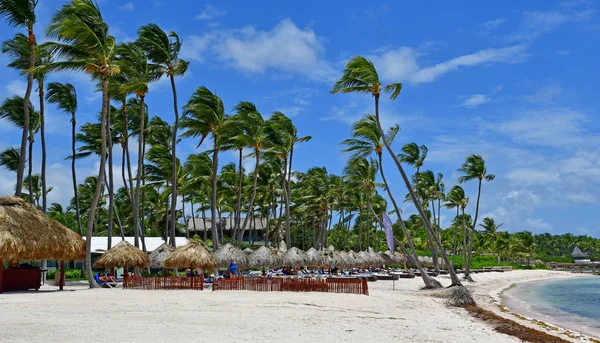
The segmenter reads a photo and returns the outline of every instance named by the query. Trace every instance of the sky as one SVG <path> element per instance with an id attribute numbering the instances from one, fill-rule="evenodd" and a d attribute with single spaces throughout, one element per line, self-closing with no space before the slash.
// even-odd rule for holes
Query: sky
<path id="1" fill-rule="evenodd" d="M 293 170 L 304 171 L 314 166 L 325 166 L 330 173 L 341 173 L 349 156 L 341 151 L 340 142 L 350 137 L 352 123 L 375 109 L 370 95 L 333 95 L 329 92 L 349 58 L 361 54 L 374 62 L 383 83 L 403 82 L 402 92 L 396 100 L 383 99 L 380 107 L 383 125 L 400 124 L 401 130 L 392 146 L 397 153 L 406 142 L 425 144 L 430 150 L 423 168 L 442 173 L 447 190 L 457 183 L 458 169 L 469 154 L 480 154 L 496 179 L 483 185 L 480 217 L 491 216 L 509 232 L 520 231 L 584 234 L 600 237 L 600 225 L 595 215 L 600 202 L 600 134 L 597 88 L 600 32 L 598 2 L 584 0 L 488 2 L 479 1 L 411 3 L 391 1 L 364 2 L 358 1 L 247 2 L 243 1 L 214 2 L 173 0 L 122 1 L 102 0 L 97 1 L 113 35 L 120 41 L 135 41 L 139 26 L 154 22 L 167 31 L 176 31 L 183 41 L 181 57 L 191 62 L 187 74 L 176 81 L 181 107 L 197 87 L 204 85 L 221 96 L 229 114 L 240 100 L 253 101 L 264 116 L 279 110 L 293 119 L 300 135 L 312 135 L 312 140 L 296 147 Z M 63 159 L 70 154 L 70 117 L 48 104 L 47 109 L 48 183 L 53 189 L 48 196 L 49 201 L 67 204 L 72 195 L 70 162 Z M 48 82 L 71 82 L 77 87 L 79 104 L 78 126 L 95 119 L 100 109 L 100 95 L 91 81 L 81 73 L 60 73 L 49 75 Z M 168 80 L 164 79 L 152 85 L 146 99 L 150 113 L 173 123 L 172 94 Z M 6 97 L 25 94 L 25 81 L 16 71 L 0 66 L 0 92 Z M 43 31 L 62 1 L 40 1 L 37 10 L 38 22 L 35 28 L 39 42 L 46 41 Z M 403 200 L 406 191 L 390 158 L 384 159 L 384 167 L 394 195 Z M 0 120 L 0 149 L 19 145 L 20 131 Z M 77 161 L 78 181 L 97 173 L 98 162 L 93 158 Z M 14 174 L 1 170 L 0 175 L 0 194 L 14 193 Z M 183 140 L 177 149 L 179 158 L 196 151 L 197 140 Z M 473 213 L 476 196 L 476 183 L 463 185 L 471 200 L 467 211 Z M 18 31 L 0 24 L 0 40 L 5 41 Z M 442 212 L 443 226 L 453 219 L 453 211 Z M 120 155 L 115 152 L 115 175 L 120 175 Z M 225 152 L 223 162 L 236 159 L 233 152 Z M 402 204 L 407 215 L 415 212 L 411 204 Z M 39 159 L 39 138 L 34 149 L 37 168 Z M 8 57 L 1 55 L 0 65 L 6 66 Z M 243 162 L 251 170 L 251 160 Z"/>

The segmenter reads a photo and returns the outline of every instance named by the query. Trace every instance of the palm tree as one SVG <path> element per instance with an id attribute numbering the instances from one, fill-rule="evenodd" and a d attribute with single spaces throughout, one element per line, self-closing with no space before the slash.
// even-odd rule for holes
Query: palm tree
<path id="1" fill-rule="evenodd" d="M 343 141 L 342 144 L 346 147 L 343 151 L 353 153 L 353 158 L 365 158 L 369 156 L 373 153 L 377 154 L 380 175 L 384 183 L 384 187 L 393 205 L 400 226 L 414 260 L 424 278 L 423 280 L 427 287 L 432 282 L 420 263 L 411 237 L 407 230 L 401 215 L 401 212 L 390 190 L 383 168 L 383 162 L 382 155 L 384 145 L 382 141 L 382 137 L 378 129 L 375 116 L 369 114 L 360 120 L 354 123 L 352 127 L 353 138 Z M 400 129 L 398 125 L 394 125 L 388 131 L 386 138 L 390 145 Z"/>
<path id="2" fill-rule="evenodd" d="M 108 26 L 104 21 L 99 8 L 92 0 L 72 0 L 57 11 L 47 29 L 47 35 L 59 41 L 55 43 L 49 43 L 50 51 L 64 59 L 52 64 L 52 68 L 58 70 L 70 70 L 85 71 L 100 80 L 102 92 L 101 127 L 101 138 L 100 161 L 98 180 L 90 208 L 90 213 L 88 217 L 86 235 L 86 251 L 85 268 L 90 288 L 98 287 L 92 275 L 91 256 L 91 239 L 95 216 L 102 189 L 106 160 L 106 129 L 105 125 L 108 112 L 108 77 L 119 72 L 119 68 L 113 63 L 116 47 L 115 37 L 109 35 Z"/>
<path id="3" fill-rule="evenodd" d="M 416 167 L 416 175 L 418 175 L 421 167 L 422 167 L 428 153 L 428 148 L 424 145 L 419 146 L 413 142 L 405 145 L 402 148 L 403 153 L 398 154 L 400 161 L 412 166 Z"/>
<path id="4" fill-rule="evenodd" d="M 460 186 L 456 185 L 449 191 L 446 197 L 446 203 L 443 205 L 447 208 L 456 208 L 456 215 L 455 219 L 459 218 L 459 212 L 461 209 L 463 215 L 461 220 L 463 229 L 463 266 L 466 266 L 466 254 L 467 236 L 465 218 L 465 210 L 469 200 L 465 195 L 464 189 Z M 455 231 L 454 240 L 454 254 L 456 254 L 457 248 L 457 236 Z"/>
<path id="5" fill-rule="evenodd" d="M 72 150 L 71 161 L 71 168 L 75 205 L 75 210 L 77 221 L 77 226 L 80 234 L 82 237 L 83 233 L 79 208 L 79 201 L 77 187 L 77 183 L 75 163 L 76 159 L 76 115 L 78 103 L 77 102 L 77 95 L 75 87 L 69 83 L 64 84 L 55 82 L 49 84 L 46 99 L 49 103 L 56 104 L 59 109 L 71 116 L 70 121 L 72 125 L 72 142 L 71 146 Z"/>
<path id="6" fill-rule="evenodd" d="M 222 100 L 203 85 L 196 90 L 184 108 L 184 115 L 179 126 L 186 130 L 181 136 L 184 137 L 200 138 L 199 146 L 203 143 L 206 137 L 210 134 L 213 139 L 213 155 L 212 159 L 213 167 L 212 171 L 211 216 L 212 238 L 213 242 L 212 247 L 215 252 L 218 248 L 217 217 L 217 211 L 216 207 L 217 201 L 218 158 L 219 151 L 221 146 L 221 140 L 222 134 L 226 126 L 227 118 Z"/>
<path id="7" fill-rule="evenodd" d="M 173 127 L 172 144 L 171 148 L 172 152 L 172 182 L 171 207 L 173 210 L 171 214 L 171 226 L 173 229 L 171 238 L 173 247 L 175 244 L 175 231 L 176 215 L 175 210 L 177 202 L 177 174 L 176 170 L 177 162 L 176 148 L 178 136 L 177 132 L 179 125 L 179 113 L 175 80 L 175 76 L 183 76 L 187 70 L 189 62 L 180 58 L 179 55 L 182 43 L 178 35 L 174 32 L 166 33 L 156 24 L 149 24 L 141 28 L 138 32 L 139 37 L 138 42 L 146 53 L 150 61 L 162 67 L 162 74 L 168 75 L 170 80 L 173 94 L 173 98 L 175 121 Z"/>
<path id="8" fill-rule="evenodd" d="M 485 217 L 487 218 L 483 218 L 483 223 L 479 225 L 485 230 L 482 233 L 482 235 L 486 240 L 490 242 L 492 246 L 496 246 L 497 242 L 500 238 L 500 233 L 499 228 L 503 226 L 503 223 L 497 225 L 494 219 L 489 217 Z M 498 263 L 500 263 L 500 255 L 497 250 L 497 255 Z"/>
<path id="9" fill-rule="evenodd" d="M 30 123 L 30 97 L 33 85 L 33 69 L 35 65 L 35 50 L 36 40 L 34 32 L 34 25 L 36 21 L 35 8 L 37 4 L 38 0 L 2 0 L 0 3 L 0 17 L 4 17 L 9 25 L 16 28 L 27 27 L 29 50 L 29 61 L 26 93 L 23 100 L 23 127 L 21 141 L 19 165 L 17 171 L 17 182 L 15 196 L 21 196 L 23 181 L 25 162 L 27 138 L 30 131 L 29 127 Z"/>
<path id="10" fill-rule="evenodd" d="M 0 165 L 9 171 L 17 173 L 19 163 L 20 155 L 19 157 L 20 151 L 14 147 L 12 148 L 8 148 L 1 152 L 0 153 Z"/>
<path id="11" fill-rule="evenodd" d="M 426 230 L 433 234 L 434 231 L 426 216 L 424 211 L 419 201 L 414 193 L 411 183 L 402 166 L 386 138 L 380 122 L 379 109 L 379 101 L 381 93 L 391 93 L 390 100 L 395 100 L 400 93 L 402 87 L 402 83 L 394 83 L 386 85 L 382 85 L 375 67 L 372 62 L 361 56 L 356 56 L 348 62 L 341 78 L 333 85 L 332 93 L 351 93 L 370 94 L 375 99 L 375 116 L 378 130 L 383 138 L 384 145 L 395 163 L 400 173 L 418 212 L 425 224 Z M 449 261 L 445 252 L 438 238 L 434 237 L 439 248 L 445 263 L 449 266 Z M 452 280 L 452 285 L 462 285 L 454 270 L 448 270 Z"/>
<path id="12" fill-rule="evenodd" d="M 472 226 L 473 230 L 475 230 L 477 222 L 478 216 L 482 182 L 484 180 L 489 182 L 495 179 L 495 175 L 487 173 L 487 168 L 484 160 L 480 155 L 474 154 L 475 155 L 468 156 L 465 162 L 458 171 L 462 172 L 464 175 L 458 178 L 458 183 L 464 183 L 473 180 L 478 180 L 478 191 L 475 214 L 474 220 Z M 469 239 L 468 258 L 465 271 L 465 278 L 468 278 L 470 274 L 470 267 L 472 256 L 472 239 Z M 472 231 L 470 235 L 472 236 Z"/>

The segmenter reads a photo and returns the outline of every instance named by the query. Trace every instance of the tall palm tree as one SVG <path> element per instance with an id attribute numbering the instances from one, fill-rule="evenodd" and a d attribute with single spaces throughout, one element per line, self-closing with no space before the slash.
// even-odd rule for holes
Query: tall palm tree
<path id="1" fill-rule="evenodd" d="M 465 174 L 459 177 L 458 182 L 463 183 L 473 180 L 478 180 L 478 191 L 474 221 L 472 225 L 472 230 L 475 230 L 477 222 L 478 216 L 482 183 L 484 180 L 488 182 L 495 179 L 495 174 L 487 174 L 487 168 L 484 160 L 479 154 L 474 154 L 467 157 L 465 163 L 457 170 Z M 465 271 L 465 278 L 470 277 L 470 266 L 472 258 L 472 239 L 469 239 L 468 258 Z M 473 234 L 471 230 L 471 236 Z"/>
<path id="2" fill-rule="evenodd" d="M 177 132 L 179 125 L 179 113 L 175 80 L 175 76 L 183 76 L 187 70 L 189 62 L 180 58 L 179 55 L 182 43 L 178 35 L 174 32 L 166 33 L 156 24 L 149 24 L 142 27 L 138 32 L 139 37 L 138 42 L 146 53 L 150 61 L 162 67 L 162 73 L 169 77 L 172 89 L 175 120 L 173 127 L 172 144 L 171 148 L 172 152 L 172 182 L 171 207 L 173 210 L 171 216 L 171 226 L 173 229 L 171 238 L 172 240 L 171 244 L 175 246 L 175 231 L 176 215 L 175 210 L 177 202 L 177 171 L 176 173 L 177 160 L 176 149 L 178 136 Z"/>
<path id="3" fill-rule="evenodd" d="M 424 211 L 414 192 L 410 181 L 397 157 L 394 153 L 386 138 L 380 122 L 379 107 L 379 101 L 382 92 L 391 93 L 390 98 L 394 101 L 400 93 L 402 87 L 402 83 L 394 83 L 386 85 L 382 85 L 375 67 L 372 62 L 365 58 L 360 56 L 356 56 L 349 61 L 344 69 L 342 77 L 333 85 L 332 93 L 350 93 L 369 94 L 374 98 L 375 104 L 375 116 L 379 132 L 383 139 L 384 145 L 395 163 L 400 173 L 418 212 L 425 224 L 426 229 L 432 234 L 434 231 L 426 216 Z M 449 261 L 440 241 L 434 237 L 439 248 L 445 263 L 449 266 Z M 460 286 L 461 282 L 453 270 L 448 270 L 452 280 L 452 285 Z"/>
<path id="4" fill-rule="evenodd" d="M 414 260 L 418 268 L 424 276 L 423 280 L 428 287 L 432 280 L 423 268 L 418 258 L 413 241 L 406 227 L 402 218 L 401 212 L 391 192 L 384 172 L 382 155 L 384 145 L 382 141 L 382 137 L 378 129 L 375 116 L 369 114 L 353 124 L 352 129 L 353 138 L 343 141 L 342 144 L 346 147 L 343 151 L 353 153 L 353 158 L 365 158 L 369 156 L 373 153 L 377 155 L 379 166 L 379 172 L 384 183 L 384 187 L 392 203 L 404 236 Z M 390 145 L 401 128 L 397 125 L 394 125 L 388 131 L 386 139 Z"/>
<path id="5" fill-rule="evenodd" d="M 76 157 L 76 115 L 78 103 L 77 102 L 77 95 L 75 87 L 69 83 L 59 83 L 55 82 L 48 85 L 48 92 L 46 95 L 46 100 L 50 103 L 57 105 L 58 108 L 71 116 L 70 121 L 72 125 L 72 141 L 71 146 L 72 150 L 71 161 L 71 168 L 73 188 L 74 192 L 75 209 L 78 231 L 82 237 L 83 233 L 79 208 L 79 201 L 77 188 L 76 167 L 75 169 Z"/>
<path id="6" fill-rule="evenodd" d="M 17 179 L 15 195 L 20 197 L 22 191 L 26 151 L 27 139 L 30 131 L 29 127 L 30 123 L 30 97 L 33 85 L 33 69 L 35 65 L 35 50 L 36 40 L 34 32 L 34 25 L 36 21 L 35 8 L 39 0 L 2 0 L 0 3 L 0 17 L 5 18 L 10 27 L 21 28 L 27 27 L 27 35 L 29 47 L 29 61 L 27 77 L 27 87 L 22 106 L 23 108 L 23 127 L 21 141 L 19 166 L 17 172 Z"/>
<path id="7" fill-rule="evenodd" d="M 447 208 L 456 208 L 456 215 L 455 219 L 458 219 L 461 209 L 463 215 L 461 220 L 462 224 L 463 232 L 463 266 L 466 266 L 466 254 L 467 236 L 465 218 L 465 209 L 468 204 L 469 198 L 465 196 L 464 190 L 460 185 L 456 185 L 449 191 L 446 197 L 446 203 L 443 205 Z M 457 248 L 457 235 L 455 231 L 454 240 L 454 254 L 456 254 Z"/>
<path id="8" fill-rule="evenodd" d="M 221 143 L 222 134 L 226 126 L 227 118 L 223 103 L 220 97 L 204 86 L 196 90 L 184 108 L 184 115 L 181 120 L 180 126 L 187 131 L 181 134 L 184 137 L 200 138 L 199 147 L 208 135 L 212 135 L 213 141 L 213 150 L 212 162 L 213 164 L 211 186 L 211 212 L 212 242 L 213 251 L 218 250 L 217 213 L 217 190 L 218 168 L 218 159 Z"/>
<path id="9" fill-rule="evenodd" d="M 499 228 L 503 226 L 503 223 L 499 224 L 496 224 L 494 219 L 489 217 L 485 217 L 487 218 L 483 218 L 483 223 L 479 225 L 485 230 L 482 232 L 482 236 L 490 243 L 492 247 L 499 246 L 497 242 L 500 238 L 502 232 L 499 231 Z M 497 255 L 498 263 L 500 263 L 500 254 L 497 249 Z"/>
<path id="10" fill-rule="evenodd" d="M 398 154 L 400 161 L 412 166 L 416 167 L 416 175 L 420 174 L 419 173 L 420 169 L 423 165 L 428 153 L 428 148 L 424 145 L 418 146 L 414 141 L 403 146 L 402 149 L 403 153 Z"/>
<path id="11" fill-rule="evenodd" d="M 101 138 L 100 161 L 98 180 L 90 208 L 90 214 L 87 221 L 85 270 L 91 288 L 98 287 L 92 275 L 91 256 L 91 239 L 95 216 L 102 189 L 106 160 L 106 118 L 108 114 L 108 78 L 113 74 L 117 74 L 120 70 L 114 63 L 116 44 L 115 38 L 109 34 L 108 25 L 105 23 L 99 8 L 92 0 L 71 0 L 56 12 L 47 29 L 47 35 L 51 38 L 59 39 L 57 43 L 49 43 L 50 50 L 63 60 L 53 63 L 52 68 L 58 70 L 68 70 L 85 71 L 100 80 L 102 92 L 101 115 Z"/>

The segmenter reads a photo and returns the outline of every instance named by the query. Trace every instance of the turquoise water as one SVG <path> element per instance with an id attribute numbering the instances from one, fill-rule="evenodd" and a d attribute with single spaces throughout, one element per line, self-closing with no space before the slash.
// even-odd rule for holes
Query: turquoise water
<path id="1" fill-rule="evenodd" d="M 519 284 L 503 293 L 503 302 L 511 311 L 548 322 L 557 326 L 584 333 L 588 335 L 600 338 L 600 277 L 588 277 L 586 278 L 578 278 L 531 282 Z"/>

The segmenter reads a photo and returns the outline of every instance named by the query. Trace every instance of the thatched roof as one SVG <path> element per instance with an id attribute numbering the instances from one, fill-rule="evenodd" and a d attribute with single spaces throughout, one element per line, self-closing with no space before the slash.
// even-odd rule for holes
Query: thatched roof
<path id="1" fill-rule="evenodd" d="M 347 262 L 345 256 L 338 251 L 332 250 L 328 249 L 323 252 L 323 261 L 325 265 L 332 266 L 342 267 L 346 266 Z"/>
<path id="2" fill-rule="evenodd" d="M 85 255 L 85 242 L 79 235 L 49 217 L 32 205 L 20 198 L 10 196 L 8 197 L 0 197 L 0 257 L 5 258 L 13 258 L 27 260 L 82 260 Z"/>
<path id="3" fill-rule="evenodd" d="M 364 265 L 364 260 L 355 252 L 351 250 L 347 253 L 348 259 L 351 264 L 349 267 L 359 267 L 363 265 Z"/>
<path id="4" fill-rule="evenodd" d="M 211 269 L 216 266 L 216 262 L 211 253 L 206 248 L 203 242 L 191 238 L 186 245 L 179 247 L 163 262 L 163 266 L 167 268 L 190 268 Z"/>
<path id="5" fill-rule="evenodd" d="M 273 267 L 278 265 L 278 258 L 275 252 L 267 247 L 263 246 L 258 249 L 254 251 L 249 255 L 248 262 L 249 267 L 254 268 L 259 268 L 267 266 Z"/>
<path id="6" fill-rule="evenodd" d="M 219 248 L 213 255 L 218 267 L 221 268 L 228 267 L 231 261 L 234 260 L 238 267 L 243 267 L 247 266 L 248 262 L 247 255 L 243 251 L 229 243 L 227 243 Z"/>
<path id="7" fill-rule="evenodd" d="M 131 267 L 146 268 L 150 261 L 148 255 L 138 248 L 126 241 L 121 241 L 103 254 L 94 264 L 94 268 L 100 268 Z"/>
<path id="8" fill-rule="evenodd" d="M 312 247 L 306 251 L 307 259 L 306 265 L 310 267 L 319 267 L 323 265 L 323 260 L 320 252 L 315 249 L 315 248 Z"/>
<path id="9" fill-rule="evenodd" d="M 253 251 L 252 249 L 248 247 L 249 248 L 244 249 L 243 251 L 246 255 L 250 255 Z"/>
<path id="10" fill-rule="evenodd" d="M 369 251 L 369 255 L 372 261 L 372 264 L 375 266 L 380 266 L 384 264 L 384 260 L 380 254 L 376 253 L 371 251 L 370 253 Z"/>
<path id="11" fill-rule="evenodd" d="M 306 266 L 309 259 L 305 252 L 295 247 L 290 248 L 282 257 L 281 263 L 285 266 L 289 266 L 293 267 L 300 266 Z"/>
<path id="12" fill-rule="evenodd" d="M 574 259 L 583 259 L 587 257 L 589 255 L 585 253 L 577 246 L 575 246 L 571 254 Z"/>
<path id="13" fill-rule="evenodd" d="M 166 243 L 164 243 L 149 254 L 150 262 L 149 267 L 158 269 L 163 267 L 163 262 L 175 251 L 175 247 Z"/>
<path id="14" fill-rule="evenodd" d="M 392 264 L 394 260 L 391 255 L 391 251 L 390 254 L 381 252 L 378 255 L 381 257 L 384 265 L 388 265 Z"/>

